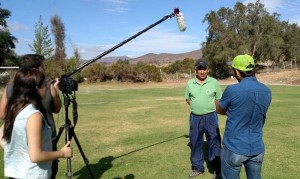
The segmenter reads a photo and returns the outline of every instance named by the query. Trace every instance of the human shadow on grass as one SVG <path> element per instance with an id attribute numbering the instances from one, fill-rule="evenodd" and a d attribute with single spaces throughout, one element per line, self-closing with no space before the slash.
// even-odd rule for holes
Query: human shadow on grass
<path id="1" fill-rule="evenodd" d="M 104 173 L 105 172 L 112 168 L 113 166 L 112 162 L 117 159 L 143 150 L 154 146 L 168 142 L 174 140 L 184 137 L 186 138 L 189 136 L 185 135 L 182 135 L 177 137 L 166 140 L 152 144 L 148 146 L 143 147 L 139 149 L 134 150 L 122 155 L 116 156 L 118 157 L 110 156 L 104 157 L 99 160 L 98 163 L 94 164 L 89 164 L 89 166 L 92 171 L 95 178 L 97 179 L 101 178 Z M 81 179 L 92 178 L 91 174 L 90 174 L 88 169 L 87 166 L 84 166 L 83 168 L 73 174 L 73 176 L 75 176 L 79 179 Z M 135 178 L 134 174 L 128 174 L 123 177 L 121 176 L 117 176 L 112 179 L 133 179 Z"/>

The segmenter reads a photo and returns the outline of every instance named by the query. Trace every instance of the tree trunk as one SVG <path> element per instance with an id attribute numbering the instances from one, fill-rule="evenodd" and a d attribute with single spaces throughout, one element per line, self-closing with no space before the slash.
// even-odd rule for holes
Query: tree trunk
<path id="1" fill-rule="evenodd" d="M 253 58 L 256 50 L 256 42 L 255 42 L 253 47 L 252 56 Z"/>
<path id="2" fill-rule="evenodd" d="M 285 64 L 283 60 L 282 62 L 284 70 L 285 71 L 286 71 Z"/>

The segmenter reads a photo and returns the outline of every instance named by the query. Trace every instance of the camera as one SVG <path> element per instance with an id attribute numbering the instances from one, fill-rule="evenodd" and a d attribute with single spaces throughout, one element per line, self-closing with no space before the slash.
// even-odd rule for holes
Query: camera
<path id="1" fill-rule="evenodd" d="M 78 89 L 78 84 L 76 80 L 74 80 L 70 77 L 61 77 L 60 80 L 59 84 L 59 88 L 63 93 L 67 93 L 71 94 L 73 91 L 77 91 Z"/>

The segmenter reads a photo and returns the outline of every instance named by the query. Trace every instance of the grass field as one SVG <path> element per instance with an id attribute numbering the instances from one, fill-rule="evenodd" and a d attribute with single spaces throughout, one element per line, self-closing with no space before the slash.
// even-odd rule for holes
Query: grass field
<path id="1" fill-rule="evenodd" d="M 190 171 L 190 163 L 189 158 L 190 150 L 187 146 L 188 140 L 188 125 L 189 109 L 183 97 L 184 91 L 184 85 L 171 85 L 148 83 L 150 84 L 126 84 L 122 83 L 114 84 L 106 83 L 99 85 L 79 85 L 79 91 L 75 93 L 78 104 L 79 119 L 75 128 L 75 133 L 92 170 L 95 178 L 120 179 L 149 179 L 178 179 L 187 178 Z M 264 131 L 264 139 L 266 146 L 266 152 L 263 167 L 262 177 L 268 179 L 294 179 L 299 178 L 300 164 L 300 86 L 270 86 L 273 94 L 272 103 L 268 113 Z M 71 161 L 72 178 L 85 179 L 91 177 L 82 156 L 74 140 L 71 141 L 74 149 L 74 155 Z M 67 166 L 67 159 L 60 159 L 58 178 L 66 178 Z M 60 114 L 55 116 L 59 127 L 65 123 L 65 113 L 63 109 Z M 219 116 L 221 134 L 223 134 L 226 116 Z M 198 178 L 210 179 L 212 175 L 207 168 L 204 175 Z M 0 176 L 3 176 L 3 157 L 1 157 L 0 166 Z M 72 122 L 72 106 L 69 106 L 69 116 Z M 60 147 L 64 142 L 64 132 L 60 139 Z M 246 178 L 243 170 L 240 178 Z M 2 149 L 0 155 L 4 156 Z"/>

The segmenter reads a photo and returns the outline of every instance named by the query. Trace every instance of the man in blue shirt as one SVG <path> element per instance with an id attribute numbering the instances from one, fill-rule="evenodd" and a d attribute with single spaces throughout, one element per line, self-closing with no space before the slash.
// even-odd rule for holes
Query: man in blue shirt
<path id="1" fill-rule="evenodd" d="M 272 93 L 269 88 L 256 80 L 254 67 L 255 67 L 254 59 L 247 54 L 236 56 L 232 62 L 232 66 L 234 74 L 239 83 L 227 86 L 217 107 L 217 112 L 220 114 L 226 114 L 227 118 L 225 130 L 222 143 L 223 145 L 221 156 L 221 170 L 223 179 L 238 179 L 242 165 L 244 165 L 246 173 L 248 179 L 261 179 L 261 170 L 265 149 L 263 141 L 263 128 L 265 121 L 268 108 L 270 106 Z"/>

